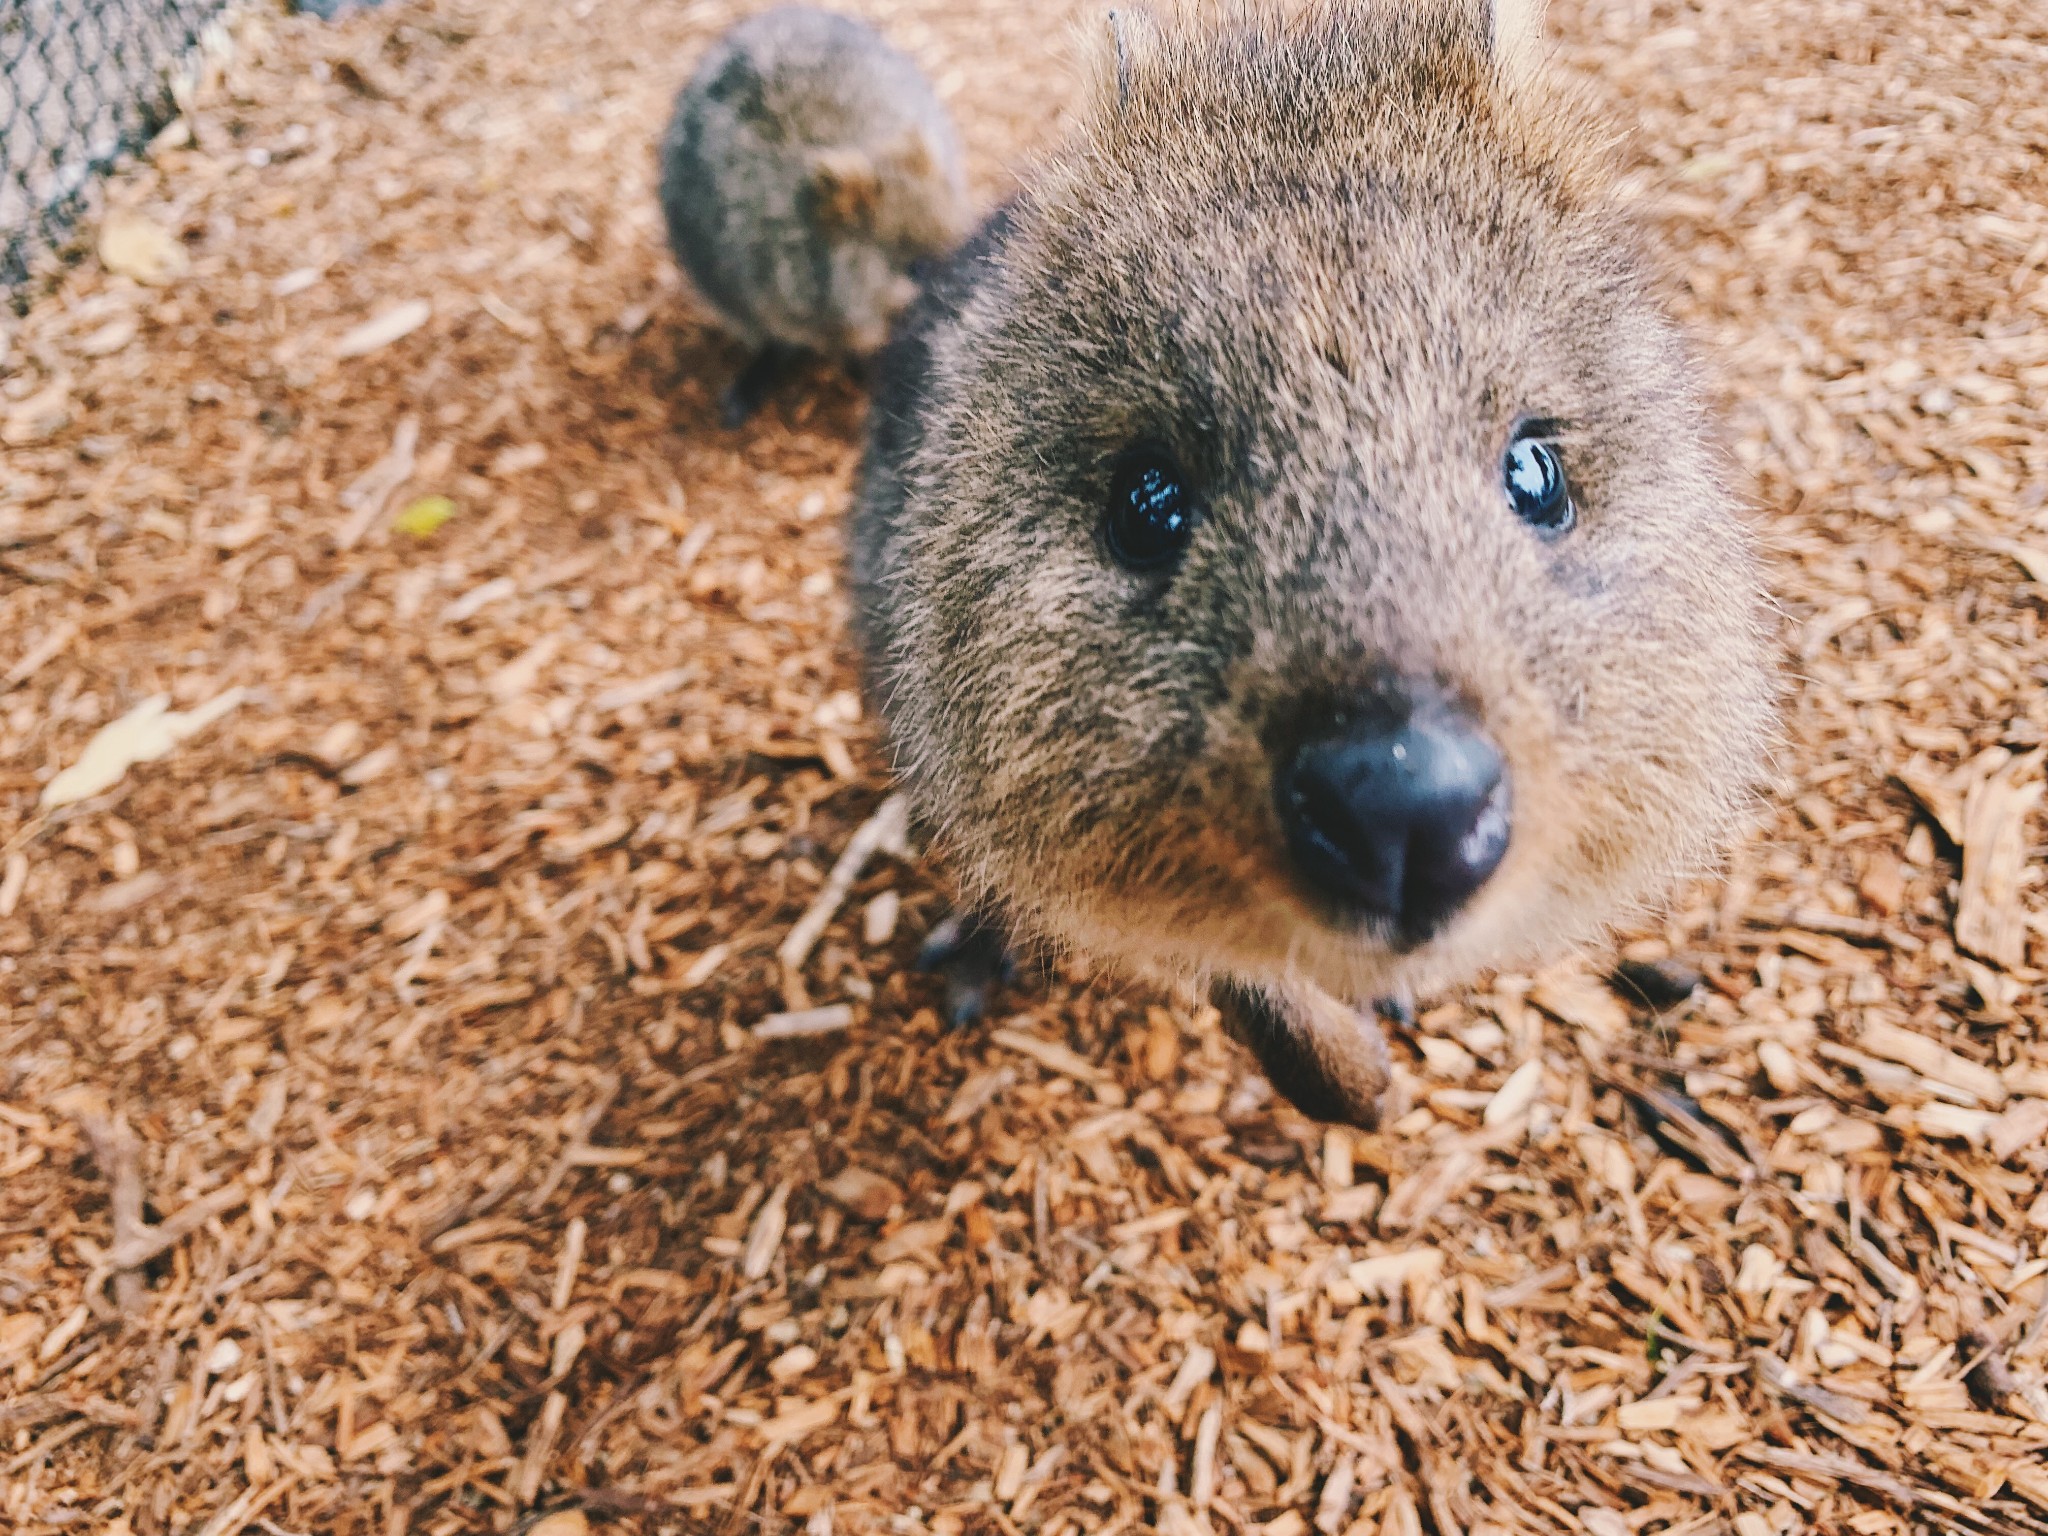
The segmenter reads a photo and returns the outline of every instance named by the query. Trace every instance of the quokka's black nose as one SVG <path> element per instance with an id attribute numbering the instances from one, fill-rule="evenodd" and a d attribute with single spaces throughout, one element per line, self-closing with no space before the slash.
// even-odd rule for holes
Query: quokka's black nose
<path id="1" fill-rule="evenodd" d="M 1347 725 L 1296 748 L 1274 775 L 1277 807 L 1295 869 L 1307 888 L 1346 911 L 1393 923 L 1405 939 L 1418 943 L 1436 931 L 1492 877 L 1506 855 L 1511 827 L 1508 785 L 1502 755 L 1475 723 L 1452 709 L 1432 707 L 1399 720 Z"/>

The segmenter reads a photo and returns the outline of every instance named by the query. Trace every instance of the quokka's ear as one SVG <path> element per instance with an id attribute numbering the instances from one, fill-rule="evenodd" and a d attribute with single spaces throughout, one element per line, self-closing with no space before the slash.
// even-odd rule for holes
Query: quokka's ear
<path id="1" fill-rule="evenodd" d="M 861 229 L 872 223 L 880 197 L 881 179 L 871 158 L 857 149 L 834 148 L 817 151 L 811 159 L 811 181 L 820 223 L 829 228 L 848 230 Z"/>
<path id="2" fill-rule="evenodd" d="M 1541 69 L 1545 56 L 1543 31 L 1546 0 L 1482 0 L 1485 10 L 1492 57 L 1500 74 L 1510 82 L 1521 83 L 1534 77 Z"/>
<path id="3" fill-rule="evenodd" d="M 1118 3 L 1087 26 L 1082 36 L 1083 53 L 1098 101 L 1119 112 L 1129 104 L 1136 81 L 1144 75 L 1162 47 L 1163 31 L 1157 16 L 1145 5 Z"/>

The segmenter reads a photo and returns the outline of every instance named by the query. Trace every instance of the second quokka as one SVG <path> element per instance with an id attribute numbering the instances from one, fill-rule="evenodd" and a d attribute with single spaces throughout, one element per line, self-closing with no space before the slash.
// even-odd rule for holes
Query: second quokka
<path id="1" fill-rule="evenodd" d="M 1761 785 L 1777 689 L 1760 569 L 1704 403 L 1700 370 L 1670 317 L 1604 151 L 1613 137 L 1544 66 L 1537 0 L 1241 0 L 1174 21 L 1117 12 L 1080 128 L 935 278 L 882 362 L 850 543 L 859 640 L 902 783 L 984 920 L 1137 969 L 1200 980 L 1277 1088 L 1314 1116 L 1374 1123 L 1390 1074 L 1374 1001 L 1440 988 L 1586 940 L 1717 855 Z"/>
<path id="2" fill-rule="evenodd" d="M 805 6 L 783 6 L 742 21 L 715 44 L 681 92 L 660 149 L 661 199 L 673 252 L 700 296 L 749 351 L 749 360 L 722 400 L 727 425 L 743 423 L 796 360 L 811 354 L 857 363 L 882 347 L 892 320 L 914 297 L 913 265 L 949 251 L 966 230 L 961 150 L 951 120 L 917 65 L 862 21 Z"/>

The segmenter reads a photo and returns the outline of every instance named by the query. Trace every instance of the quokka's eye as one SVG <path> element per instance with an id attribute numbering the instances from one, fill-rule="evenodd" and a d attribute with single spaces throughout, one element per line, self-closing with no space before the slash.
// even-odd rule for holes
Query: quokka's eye
<path id="1" fill-rule="evenodd" d="M 1571 528 L 1577 514 L 1559 446 L 1535 429 L 1524 428 L 1509 445 L 1503 460 L 1503 479 L 1509 501 L 1518 518 L 1538 529 L 1555 535 Z"/>
<path id="2" fill-rule="evenodd" d="M 1132 449 L 1117 460 L 1111 476 L 1103 524 L 1104 540 L 1113 558 L 1133 571 L 1152 571 L 1170 564 L 1184 551 L 1200 518 L 1200 509 L 1179 466 L 1165 453 L 1151 449 Z"/>

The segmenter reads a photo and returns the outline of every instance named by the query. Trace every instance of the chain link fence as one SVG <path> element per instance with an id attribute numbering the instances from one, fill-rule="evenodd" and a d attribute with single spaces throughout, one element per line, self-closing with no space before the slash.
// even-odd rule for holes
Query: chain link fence
<path id="1" fill-rule="evenodd" d="M 0 0 L 0 296 L 24 300 L 27 281 L 44 255 L 63 246 L 94 185 L 122 155 L 137 148 L 172 116 L 174 74 L 191 56 L 203 30 L 229 0 Z"/>

